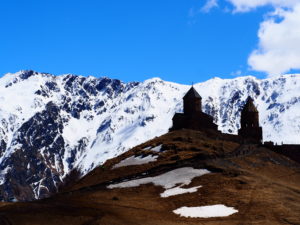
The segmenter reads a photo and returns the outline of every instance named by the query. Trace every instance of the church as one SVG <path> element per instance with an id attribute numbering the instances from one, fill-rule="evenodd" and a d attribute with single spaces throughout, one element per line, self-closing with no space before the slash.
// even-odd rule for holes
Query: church
<path id="1" fill-rule="evenodd" d="M 249 138 L 252 142 L 261 143 L 262 141 L 262 127 L 259 126 L 259 113 L 256 107 L 255 107 L 253 99 L 249 96 L 246 102 L 246 103 L 241 112 L 241 116 L 240 123 L 241 127 L 238 131 L 238 135 L 239 135 L 244 138 L 249 140 Z"/>
<path id="2" fill-rule="evenodd" d="M 170 131 L 174 130 L 183 129 L 183 128 L 188 129 L 198 130 L 209 129 L 218 130 L 218 126 L 213 122 L 213 117 L 207 114 L 202 112 L 202 99 L 198 92 L 193 88 L 195 87 L 191 87 L 191 88 L 186 94 L 183 98 L 183 113 L 175 113 L 175 114 L 172 120 L 173 120 L 173 126 L 170 130 Z"/>
<path id="3" fill-rule="evenodd" d="M 268 142 L 262 143 L 263 139 L 263 132 L 262 128 L 259 124 L 259 112 L 254 104 L 254 100 L 250 97 L 248 97 L 241 111 L 240 124 L 240 128 L 238 131 L 238 135 L 226 134 L 221 134 L 229 140 L 243 144 L 257 144 L 261 146 L 265 147 L 272 151 L 285 156 L 295 161 L 300 163 L 300 145 L 292 145 L 288 144 L 276 145 L 272 142 Z M 182 129 L 189 129 L 202 131 L 209 130 L 216 132 L 216 137 L 221 133 L 218 129 L 218 126 L 214 122 L 212 116 L 202 112 L 202 99 L 198 92 L 192 86 L 183 98 L 183 113 L 175 113 L 173 119 L 173 126 L 168 130 L 170 131 Z"/>
<path id="4" fill-rule="evenodd" d="M 218 132 L 218 126 L 214 122 L 212 116 L 202 112 L 202 99 L 198 92 L 192 86 L 189 91 L 185 95 L 183 98 L 183 113 L 175 113 L 173 119 L 173 125 L 170 129 L 170 131 L 181 129 L 204 130 L 210 129 Z M 259 126 L 259 113 L 256 107 L 255 107 L 253 99 L 249 96 L 241 112 L 241 127 L 238 132 L 238 135 L 246 141 L 256 143 L 262 143 L 262 127 Z"/>

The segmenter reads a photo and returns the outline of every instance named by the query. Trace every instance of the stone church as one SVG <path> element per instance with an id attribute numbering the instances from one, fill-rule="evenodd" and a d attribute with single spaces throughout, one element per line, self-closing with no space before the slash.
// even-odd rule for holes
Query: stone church
<path id="1" fill-rule="evenodd" d="M 285 155 L 287 157 L 295 161 L 300 163 L 300 145 L 290 145 L 288 144 L 276 145 L 272 142 L 268 142 L 262 143 L 263 139 L 263 133 L 262 128 L 259 124 L 259 113 L 257 109 L 254 104 L 254 100 L 250 97 L 248 97 L 245 104 L 241 110 L 240 127 L 238 131 L 238 135 L 227 134 L 223 134 L 228 140 L 235 141 L 242 143 L 249 143 L 258 144 L 259 146 L 263 146 L 279 154 Z M 203 112 L 202 111 L 202 99 L 198 92 L 192 87 L 186 94 L 183 98 L 183 113 L 175 113 L 173 120 L 173 125 L 170 129 L 170 131 L 181 129 L 204 130 L 208 130 L 216 131 L 216 138 L 220 132 L 217 125 L 213 121 L 213 117 Z"/>
<path id="2" fill-rule="evenodd" d="M 253 142 L 260 143 L 262 142 L 262 127 L 259 126 L 259 113 L 256 107 L 255 107 L 253 99 L 249 96 L 246 102 L 246 103 L 241 112 L 241 117 L 240 121 L 241 127 L 238 131 L 238 135 Z"/>
<path id="3" fill-rule="evenodd" d="M 170 131 L 174 130 L 183 129 L 204 130 L 209 129 L 213 130 L 218 131 L 218 127 L 213 121 L 213 117 L 203 112 L 202 111 L 202 99 L 198 92 L 192 87 L 186 94 L 183 98 L 183 113 L 175 113 L 173 119 L 173 125 Z M 255 107 L 253 99 L 249 96 L 242 110 L 241 115 L 241 127 L 238 132 L 238 135 L 249 142 L 260 143 L 262 142 L 262 127 L 259 126 L 259 114 L 257 108 Z"/>
<path id="4" fill-rule="evenodd" d="M 175 114 L 172 120 L 173 120 L 173 126 L 170 130 L 170 131 L 174 130 L 183 129 L 183 128 L 188 129 L 198 130 L 209 129 L 218 130 L 218 126 L 213 122 L 213 117 L 207 114 L 202 112 L 202 99 L 198 92 L 193 88 L 195 87 L 191 87 L 191 88 L 186 94 L 183 98 L 183 113 L 175 113 Z"/>

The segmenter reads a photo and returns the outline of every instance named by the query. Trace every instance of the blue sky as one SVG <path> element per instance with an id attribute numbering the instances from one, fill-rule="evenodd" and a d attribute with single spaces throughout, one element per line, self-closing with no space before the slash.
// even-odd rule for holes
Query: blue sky
<path id="1" fill-rule="evenodd" d="M 270 70 L 265 64 L 256 66 L 249 65 L 249 56 L 258 47 L 259 41 L 258 32 L 262 22 L 268 20 L 265 15 L 279 7 L 268 4 L 262 7 L 256 6 L 250 9 L 238 9 L 237 3 L 229 2 L 238 0 L 219 1 L 215 0 L 208 0 L 215 3 L 214 7 L 204 10 L 205 0 L 153 0 L 149 1 L 131 0 L 53 0 L 49 1 L 33 0 L 2 0 L 0 4 L 0 74 L 27 69 L 31 69 L 41 72 L 46 72 L 58 75 L 68 73 L 83 75 L 106 76 L 127 81 L 140 81 L 153 77 L 160 77 L 165 80 L 188 84 L 192 82 L 200 82 L 216 76 L 224 78 L 232 78 L 236 76 L 252 74 L 260 78 L 265 77 Z M 287 71 L 297 71 L 297 66 L 290 66 Z"/>

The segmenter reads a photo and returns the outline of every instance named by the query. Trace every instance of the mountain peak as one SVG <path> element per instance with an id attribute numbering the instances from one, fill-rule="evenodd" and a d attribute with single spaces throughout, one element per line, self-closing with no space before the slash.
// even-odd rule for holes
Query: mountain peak
<path id="1" fill-rule="evenodd" d="M 146 83 L 152 83 L 160 82 L 164 81 L 160 78 L 158 77 L 154 77 L 149 79 L 148 79 L 143 82 Z"/>

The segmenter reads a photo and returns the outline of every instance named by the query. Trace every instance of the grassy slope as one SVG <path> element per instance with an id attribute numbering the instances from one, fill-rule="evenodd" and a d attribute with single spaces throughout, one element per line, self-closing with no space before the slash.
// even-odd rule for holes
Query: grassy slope
<path id="1" fill-rule="evenodd" d="M 0 224 L 16 225 L 21 224 L 46 224 L 58 224 L 86 225 L 90 224 L 125 225 L 143 224 L 147 225 L 191 224 L 300 224 L 300 165 L 268 150 L 255 145 L 245 145 L 241 146 L 237 143 L 223 140 L 224 136 L 187 130 L 183 130 L 167 134 L 136 147 L 124 154 L 106 162 L 104 166 L 95 169 L 82 179 L 63 193 L 56 195 L 51 198 L 29 203 L 17 203 L 3 204 L 0 210 Z M 137 177 L 154 176 L 176 168 L 186 166 L 191 166 L 195 168 L 206 168 L 214 172 L 194 179 L 188 187 L 200 185 L 204 186 L 194 193 L 184 194 L 162 199 L 159 194 L 163 192 L 163 188 L 149 184 L 143 185 L 139 187 L 122 189 L 114 189 L 110 190 L 105 188 L 110 181 L 118 182 L 124 179 L 133 179 Z M 223 204 L 237 208 L 239 212 L 231 216 L 222 218 L 200 219 L 183 218 L 171 213 L 174 209 L 184 206 L 199 206 L 212 204 Z M 132 166 L 110 169 L 118 162 L 132 155 L 146 155 L 150 152 L 142 149 L 148 146 L 156 146 L 162 144 L 165 151 L 158 153 L 159 157 L 157 161 L 138 166 Z"/>

